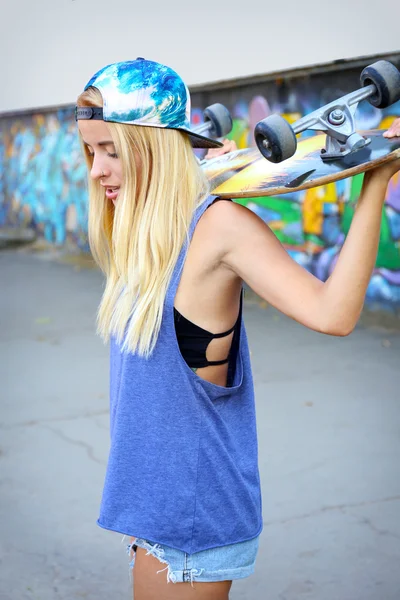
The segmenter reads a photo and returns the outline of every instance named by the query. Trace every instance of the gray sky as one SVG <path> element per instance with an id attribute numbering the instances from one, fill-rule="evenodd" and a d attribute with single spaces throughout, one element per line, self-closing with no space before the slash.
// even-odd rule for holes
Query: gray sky
<path id="1" fill-rule="evenodd" d="M 193 1 L 171 0 L 167 2 L 138 0 L 1 0 L 0 64 L 3 84 L 0 94 L 0 111 L 46 106 L 73 102 L 95 71 L 109 63 L 141 56 L 167 64 L 176 70 L 189 85 L 314 64 L 339 59 L 400 50 L 400 1 L 336 0 L 332 2 L 320 0 L 257 0 L 241 1 L 209 0 Z"/>

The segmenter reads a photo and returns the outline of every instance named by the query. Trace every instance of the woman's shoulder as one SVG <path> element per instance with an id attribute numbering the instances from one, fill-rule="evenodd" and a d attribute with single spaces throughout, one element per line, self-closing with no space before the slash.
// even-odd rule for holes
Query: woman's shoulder
<path id="1" fill-rule="evenodd" d="M 255 213 L 246 207 L 230 199 L 220 198 L 216 198 L 216 200 L 209 206 L 200 219 L 199 225 L 208 232 L 209 236 L 212 233 L 218 236 L 226 235 L 230 236 L 235 234 L 239 229 L 241 230 L 253 227 L 255 223 L 262 221 Z"/>
<path id="2" fill-rule="evenodd" d="M 202 248 L 203 256 L 216 256 L 220 258 L 226 255 L 236 244 L 239 239 L 249 238 L 257 234 L 260 224 L 265 227 L 265 223 L 254 213 L 249 209 L 242 205 L 234 201 L 228 201 L 222 199 L 212 203 L 205 211 L 202 215 L 196 227 L 195 236 L 196 245 Z"/>
<path id="3" fill-rule="evenodd" d="M 204 213 L 203 217 L 211 222 L 217 222 L 225 217 L 230 218 L 238 217 L 239 215 L 250 211 L 246 207 L 242 205 L 231 199 L 227 198 L 216 197 Z"/>

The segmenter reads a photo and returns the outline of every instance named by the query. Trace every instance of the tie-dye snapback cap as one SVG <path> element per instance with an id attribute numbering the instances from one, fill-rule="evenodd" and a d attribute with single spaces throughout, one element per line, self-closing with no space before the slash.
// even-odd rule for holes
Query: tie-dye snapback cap
<path id="1" fill-rule="evenodd" d="M 222 143 L 193 132 L 190 127 L 190 111 L 191 107 L 189 90 L 178 74 L 170 68 L 162 64 L 141 58 L 135 60 L 116 63 L 106 66 L 95 74 L 85 86 L 85 91 L 90 87 L 96 87 L 101 93 L 103 100 L 103 108 L 81 107 L 77 106 L 75 110 L 76 120 L 85 119 L 94 119 L 126 124 L 173 129 L 179 130 L 187 133 L 194 148 L 206 148 L 221 147 Z"/>

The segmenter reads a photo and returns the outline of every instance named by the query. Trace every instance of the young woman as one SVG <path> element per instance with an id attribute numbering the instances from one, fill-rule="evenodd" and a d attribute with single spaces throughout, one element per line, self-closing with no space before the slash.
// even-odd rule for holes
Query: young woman
<path id="1" fill-rule="evenodd" d="M 130 549 L 136 556 L 134 567 L 134 599 L 139 600 L 227 600 L 232 580 L 252 574 L 262 525 L 253 388 L 248 347 L 242 317 L 242 286 L 245 281 L 258 295 L 290 317 L 316 331 L 339 336 L 349 335 L 358 320 L 377 253 L 382 207 L 389 179 L 400 167 L 400 160 L 367 173 L 352 226 L 332 276 L 324 284 L 298 265 L 289 256 L 265 223 L 249 210 L 230 201 L 220 201 L 209 195 L 207 182 L 191 147 L 215 147 L 219 144 L 189 131 L 190 100 L 188 90 L 178 75 L 168 67 L 142 59 L 107 66 L 92 78 L 78 100 L 76 115 L 90 173 L 89 239 L 94 257 L 107 277 L 98 315 L 98 328 L 103 339 L 111 341 L 111 446 L 98 525 L 132 537 Z"/>

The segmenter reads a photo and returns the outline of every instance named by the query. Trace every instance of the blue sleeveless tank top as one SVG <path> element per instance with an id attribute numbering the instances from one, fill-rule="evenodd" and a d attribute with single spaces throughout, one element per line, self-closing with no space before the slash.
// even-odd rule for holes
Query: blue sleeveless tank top
<path id="1" fill-rule="evenodd" d="M 107 529 L 172 547 L 190 554 L 208 549 L 245 541 L 257 536 L 262 528 L 261 504 L 253 382 L 246 334 L 241 315 L 233 361 L 231 387 L 222 387 L 202 379 L 189 368 L 180 353 L 174 323 L 174 301 L 187 251 L 186 242 L 180 254 L 166 295 L 161 329 L 153 354 L 147 359 L 132 353 L 121 352 L 115 340 L 111 341 L 110 364 L 110 427 L 111 443 L 98 524 Z M 215 198 L 210 196 L 195 212 L 189 233 L 190 240 L 199 219 Z"/>

